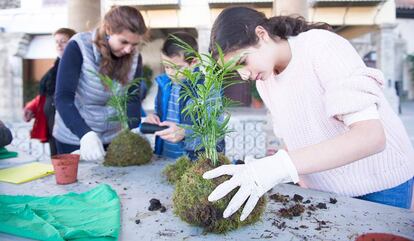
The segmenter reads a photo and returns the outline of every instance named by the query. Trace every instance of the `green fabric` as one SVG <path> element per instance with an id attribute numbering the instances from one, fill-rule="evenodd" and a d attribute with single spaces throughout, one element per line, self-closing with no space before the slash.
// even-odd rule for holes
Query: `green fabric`
<path id="1" fill-rule="evenodd" d="M 4 159 L 8 158 L 17 157 L 18 155 L 18 153 L 16 152 L 12 152 L 8 151 L 5 147 L 0 147 L 0 159 Z"/>
<path id="2" fill-rule="evenodd" d="M 117 240 L 120 230 L 120 201 L 115 191 L 109 185 L 102 184 L 87 192 L 81 194 L 71 193 L 50 197 L 20 196 L 0 195 L 0 232 L 38 240 L 59 241 L 71 240 L 80 241 L 112 241 Z"/>

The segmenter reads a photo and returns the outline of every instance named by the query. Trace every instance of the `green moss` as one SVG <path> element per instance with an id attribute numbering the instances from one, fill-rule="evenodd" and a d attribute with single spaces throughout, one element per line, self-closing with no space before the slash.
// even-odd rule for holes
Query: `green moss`
<path id="1" fill-rule="evenodd" d="M 207 198 L 210 193 L 220 184 L 231 177 L 225 176 L 210 180 L 202 178 L 203 173 L 214 168 L 211 164 L 211 160 L 201 157 L 192 167 L 188 169 L 176 184 L 176 188 L 173 195 L 174 211 L 181 219 L 190 224 L 203 227 L 206 232 L 223 233 L 239 228 L 239 227 L 259 221 L 265 209 L 266 203 L 265 198 L 261 198 L 253 211 L 245 221 L 241 222 L 240 219 L 242 208 L 225 220 L 222 216 L 224 211 L 231 199 L 238 190 L 237 188 L 223 198 L 215 202 L 209 202 Z M 220 154 L 219 159 L 220 164 L 228 164 L 231 162 L 224 156 Z"/>
<path id="2" fill-rule="evenodd" d="M 152 149 L 149 142 L 138 134 L 133 133 L 129 130 L 125 130 L 120 132 L 116 138 L 114 138 L 108 148 L 103 165 L 108 166 L 122 166 L 141 165 L 147 163 L 151 160 L 153 153 Z"/>
<path id="3" fill-rule="evenodd" d="M 163 173 L 166 177 L 168 182 L 171 184 L 176 184 L 176 183 L 181 177 L 184 174 L 186 170 L 192 166 L 192 163 L 190 159 L 186 156 L 181 156 L 181 157 L 177 159 L 175 163 L 171 164 L 168 165 L 164 168 Z"/>

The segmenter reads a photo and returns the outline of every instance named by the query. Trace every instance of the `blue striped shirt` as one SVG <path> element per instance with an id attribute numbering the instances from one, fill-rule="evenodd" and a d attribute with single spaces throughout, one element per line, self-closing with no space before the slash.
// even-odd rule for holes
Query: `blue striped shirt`
<path id="1" fill-rule="evenodd" d="M 181 111 L 179 107 L 179 98 L 181 87 L 178 83 L 176 83 L 172 82 L 170 97 L 169 98 L 167 114 L 166 120 L 171 122 L 180 123 L 180 113 Z M 177 158 L 183 155 L 184 153 L 184 141 L 181 141 L 177 143 L 173 143 L 166 140 L 164 140 L 162 155 L 171 158 Z"/>

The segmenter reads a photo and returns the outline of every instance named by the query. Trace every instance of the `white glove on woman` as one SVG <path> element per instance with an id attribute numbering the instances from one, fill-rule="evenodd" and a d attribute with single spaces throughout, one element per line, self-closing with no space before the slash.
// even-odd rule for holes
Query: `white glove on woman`
<path id="1" fill-rule="evenodd" d="M 80 139 L 80 158 L 81 160 L 90 161 L 96 161 L 100 162 L 103 161 L 105 155 L 105 151 L 104 150 L 103 145 L 98 135 L 93 131 L 91 131 L 87 133 Z"/>
<path id="2" fill-rule="evenodd" d="M 213 201 L 220 199 L 237 187 L 241 186 L 230 202 L 223 214 L 223 217 L 226 218 L 230 216 L 239 209 L 244 202 L 249 198 L 244 207 L 240 220 L 244 221 L 254 208 L 260 197 L 277 184 L 291 182 L 297 183 L 299 179 L 297 171 L 288 154 L 285 150 L 279 150 L 276 154 L 260 159 L 255 159 L 253 158 L 247 159 L 243 165 L 224 165 L 204 173 L 203 178 L 210 179 L 225 175 L 232 175 L 233 177 L 229 180 L 221 184 L 209 195 L 208 200 Z"/>

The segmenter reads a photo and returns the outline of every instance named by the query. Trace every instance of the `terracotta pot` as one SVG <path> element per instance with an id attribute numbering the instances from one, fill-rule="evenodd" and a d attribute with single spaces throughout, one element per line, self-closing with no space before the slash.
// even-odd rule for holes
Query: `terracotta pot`
<path id="1" fill-rule="evenodd" d="M 56 180 L 57 184 L 68 184 L 73 183 L 77 181 L 77 177 L 78 165 L 80 156 L 76 154 L 60 154 L 62 155 L 58 155 L 52 156 L 52 163 L 54 168 Z"/>
<path id="2" fill-rule="evenodd" d="M 355 241 L 412 241 L 412 240 L 399 236 L 393 234 L 381 233 L 369 233 L 361 235 L 355 239 L 357 240 Z"/>
<path id="3" fill-rule="evenodd" d="M 260 100 L 258 100 L 254 98 L 252 98 L 251 107 L 256 108 L 262 108 L 263 106 L 263 102 Z"/>

